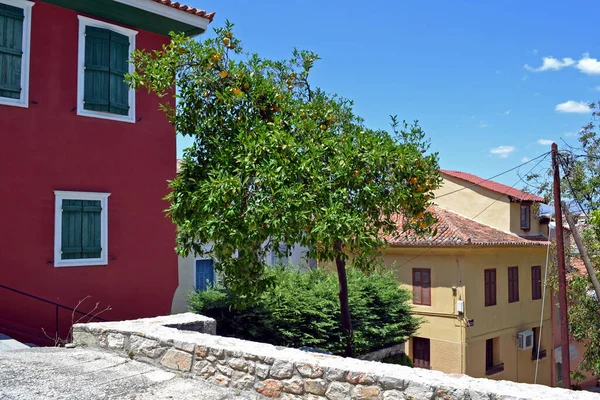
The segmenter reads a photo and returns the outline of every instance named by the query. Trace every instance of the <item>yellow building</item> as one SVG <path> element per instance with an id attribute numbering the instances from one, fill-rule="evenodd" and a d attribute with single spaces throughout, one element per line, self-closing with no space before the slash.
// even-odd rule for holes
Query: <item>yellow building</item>
<path id="1" fill-rule="evenodd" d="M 547 239 L 541 232 L 547 228 L 532 211 L 532 205 L 542 199 L 515 189 L 468 174 L 451 171 L 441 171 L 444 179 L 443 185 L 436 193 L 436 205 L 431 210 L 438 219 L 436 236 L 420 238 L 409 232 L 387 239 L 391 245 L 384 253 L 385 264 L 395 268 L 399 280 L 407 285 L 413 293 L 414 310 L 424 320 L 418 332 L 407 344 L 406 351 L 416 366 L 471 376 L 534 383 L 537 365 L 537 383 L 551 385 L 551 368 L 549 352 L 552 348 L 551 308 L 549 292 L 545 292 L 543 285 L 547 246 Z M 539 341 L 540 319 L 543 319 L 541 341 Z M 546 297 L 542 316 L 542 297 Z M 539 347 L 540 360 L 536 362 Z"/>

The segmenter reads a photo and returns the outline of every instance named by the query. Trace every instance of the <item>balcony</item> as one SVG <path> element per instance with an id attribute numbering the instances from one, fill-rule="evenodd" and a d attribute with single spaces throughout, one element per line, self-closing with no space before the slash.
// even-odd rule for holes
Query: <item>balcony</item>
<path id="1" fill-rule="evenodd" d="M 537 349 L 533 349 L 532 351 L 531 360 L 535 360 L 539 359 L 540 360 L 546 358 L 547 354 L 546 348 L 539 351 L 539 358 L 538 356 Z"/>
<path id="2" fill-rule="evenodd" d="M 490 376 L 501 372 L 504 371 L 504 364 L 502 363 L 497 365 L 486 369 L 486 376 Z"/>

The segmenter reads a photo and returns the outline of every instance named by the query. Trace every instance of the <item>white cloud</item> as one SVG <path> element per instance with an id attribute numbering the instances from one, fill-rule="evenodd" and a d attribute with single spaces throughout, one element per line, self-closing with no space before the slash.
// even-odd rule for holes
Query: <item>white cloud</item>
<path id="1" fill-rule="evenodd" d="M 590 109 L 587 103 L 583 102 L 579 102 L 571 100 L 564 103 L 557 104 L 554 110 L 558 112 L 569 113 L 590 113 Z"/>
<path id="2" fill-rule="evenodd" d="M 534 55 L 538 53 L 538 50 L 537 49 L 533 49 L 532 52 Z"/>
<path id="3" fill-rule="evenodd" d="M 566 132 L 565 131 L 564 136 L 570 137 L 578 135 L 577 134 L 577 132 Z"/>
<path id="4" fill-rule="evenodd" d="M 530 161 L 530 158 L 526 157 L 523 157 L 521 160 L 521 162 L 525 163 L 526 162 Z"/>
<path id="5" fill-rule="evenodd" d="M 512 110 L 507 110 L 503 113 L 506 115 L 510 115 Z"/>
<path id="6" fill-rule="evenodd" d="M 501 72 L 501 70 L 496 70 L 496 74 L 500 74 Z"/>
<path id="7" fill-rule="evenodd" d="M 529 78 L 529 76 L 528 75 L 524 75 L 521 80 L 524 81 L 528 80 Z"/>
<path id="8" fill-rule="evenodd" d="M 543 145 L 550 145 L 554 142 L 553 140 L 545 139 L 539 139 L 537 142 L 538 144 Z"/>
<path id="9" fill-rule="evenodd" d="M 597 59 L 589 57 L 589 53 L 585 53 L 582 57 L 577 63 L 576 67 L 579 71 L 583 73 L 592 75 L 596 75 L 600 74 L 600 61 Z"/>
<path id="10" fill-rule="evenodd" d="M 499 146 L 489 150 L 490 154 L 495 155 L 496 155 L 501 158 L 507 158 L 511 153 L 515 151 L 516 148 L 513 146 Z"/>
<path id="11" fill-rule="evenodd" d="M 598 91 L 600 91 L 600 85 L 596 86 L 593 88 L 593 90 Z"/>
<path id="12" fill-rule="evenodd" d="M 527 64 L 524 65 L 524 68 L 530 71 L 535 72 L 540 72 L 549 70 L 553 70 L 557 71 L 566 67 L 571 66 L 575 64 L 575 60 L 568 57 L 561 60 L 557 59 L 553 57 L 543 57 L 543 61 L 542 66 L 536 68 L 532 67 Z"/>
<path id="13" fill-rule="evenodd" d="M 482 121 L 480 121 L 480 128 L 487 128 L 488 126 L 488 124 L 486 122 Z"/>

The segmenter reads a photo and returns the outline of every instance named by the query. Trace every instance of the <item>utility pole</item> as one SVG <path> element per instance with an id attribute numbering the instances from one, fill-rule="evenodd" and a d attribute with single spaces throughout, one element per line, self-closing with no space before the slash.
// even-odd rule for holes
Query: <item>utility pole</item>
<path id="1" fill-rule="evenodd" d="M 552 155 L 553 181 L 554 185 L 553 187 L 556 229 L 555 230 L 557 252 L 558 268 L 559 298 L 560 320 L 562 366 L 562 380 L 564 388 L 570 389 L 570 365 L 569 342 L 569 334 L 567 308 L 566 283 L 566 275 L 564 251 L 564 243 L 561 204 L 560 179 L 558 161 L 558 148 L 556 143 L 552 143 Z"/>

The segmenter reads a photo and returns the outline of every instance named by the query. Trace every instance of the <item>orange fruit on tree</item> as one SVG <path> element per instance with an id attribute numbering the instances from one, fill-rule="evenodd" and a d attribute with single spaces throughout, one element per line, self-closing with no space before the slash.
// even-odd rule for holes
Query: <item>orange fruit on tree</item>
<path id="1" fill-rule="evenodd" d="M 413 184 L 417 184 L 418 181 L 417 178 L 414 177 L 410 179 L 410 182 Z"/>
<path id="2" fill-rule="evenodd" d="M 225 33 L 225 37 L 231 39 L 232 37 L 232 33 L 228 31 L 228 32 Z"/>
<path id="3" fill-rule="evenodd" d="M 238 88 L 234 88 L 233 90 L 233 94 L 237 96 L 238 95 L 242 93 L 242 91 Z"/>
<path id="4" fill-rule="evenodd" d="M 246 82 L 245 84 L 244 82 L 244 89 L 249 89 L 250 85 L 250 84 Z"/>
<path id="5" fill-rule="evenodd" d="M 227 46 L 231 43 L 230 42 L 229 38 L 226 37 L 222 39 L 223 44 Z"/>
<path id="6" fill-rule="evenodd" d="M 221 78 L 226 78 L 228 76 L 228 72 L 226 71 L 221 71 L 220 74 Z"/>
<path id="7" fill-rule="evenodd" d="M 327 126 L 325 124 L 321 124 L 320 127 L 321 130 L 326 130 Z"/>

